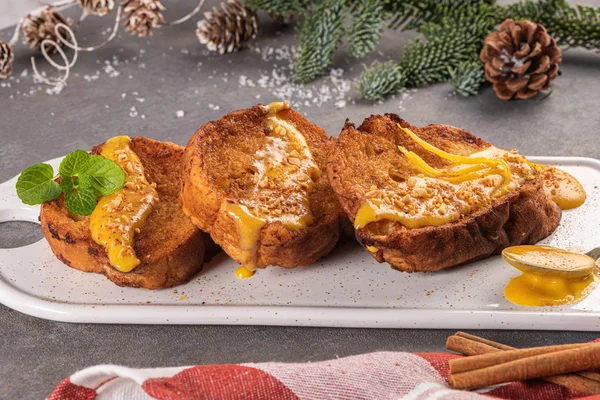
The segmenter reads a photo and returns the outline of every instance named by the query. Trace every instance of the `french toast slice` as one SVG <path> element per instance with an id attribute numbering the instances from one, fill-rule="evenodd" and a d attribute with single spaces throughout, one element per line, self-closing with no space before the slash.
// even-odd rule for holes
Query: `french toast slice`
<path id="1" fill-rule="evenodd" d="M 560 223 L 561 209 L 544 189 L 544 175 L 518 153 L 500 150 L 470 133 L 448 125 L 430 125 L 420 128 L 411 125 L 394 114 L 369 116 L 358 129 L 347 121 L 328 159 L 328 175 L 332 186 L 344 210 L 355 226 L 355 236 L 378 262 L 389 262 L 393 268 L 403 271 L 436 271 L 496 254 L 508 246 L 535 243 L 552 233 Z M 462 161 L 482 160 L 461 166 L 427 149 L 400 127 L 407 128 L 419 138 L 436 148 L 451 154 L 470 157 Z M 412 154 L 420 156 L 420 162 Z M 431 178 L 437 174 L 444 177 Z"/>
<path id="2" fill-rule="evenodd" d="M 177 201 L 180 189 L 180 165 L 184 147 L 172 143 L 162 142 L 142 137 L 131 138 L 130 146 L 134 153 L 139 157 L 144 169 L 145 176 L 149 183 L 155 183 L 158 194 L 158 200 L 154 205 L 145 223 L 135 237 L 134 250 L 141 263 L 129 273 L 121 272 L 110 265 L 106 249 L 92 239 L 90 228 L 90 216 L 81 217 L 71 214 L 65 205 L 64 195 L 55 201 L 44 203 L 41 207 L 40 221 L 44 235 L 54 253 L 63 263 L 77 270 L 104 274 L 110 280 L 120 286 L 154 289 L 166 288 L 186 283 L 201 270 L 204 262 L 217 252 L 218 248 L 208 235 L 197 229 L 185 215 L 179 206 Z M 92 154 L 100 154 L 103 144 L 92 148 Z"/>
<path id="3" fill-rule="evenodd" d="M 183 210 L 200 229 L 210 233 L 211 237 L 232 258 L 251 271 L 271 265 L 289 268 L 313 263 L 330 252 L 340 237 L 340 220 L 346 219 L 327 179 L 326 156 L 333 143 L 323 130 L 305 119 L 285 102 L 234 111 L 199 128 L 187 145 L 182 166 L 183 185 L 180 198 Z"/>

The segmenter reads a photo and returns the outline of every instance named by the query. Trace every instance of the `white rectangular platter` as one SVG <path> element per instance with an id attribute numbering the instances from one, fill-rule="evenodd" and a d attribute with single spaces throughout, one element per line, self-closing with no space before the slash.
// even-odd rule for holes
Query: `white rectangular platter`
<path id="1" fill-rule="evenodd" d="M 222 253 L 205 266 L 203 271 L 188 284 L 172 289 L 155 291 L 117 287 L 100 275 L 88 274 L 68 268 L 54 257 L 44 239 L 31 245 L 12 249 L 0 249 L 0 302 L 20 312 L 51 320 L 84 323 L 152 324 L 208 324 L 407 328 L 494 329 L 528 329 L 600 331 L 600 288 L 578 304 L 561 307 L 531 308 L 515 306 L 504 298 L 503 289 L 508 280 L 520 273 L 496 257 L 435 273 L 404 273 L 392 270 L 387 264 L 379 264 L 361 247 L 354 243 L 339 246 L 332 254 L 314 265 L 290 270 L 274 267 L 259 271 L 252 279 L 240 280 L 233 275 L 237 264 Z M 574 175 L 585 187 L 589 199 L 581 208 L 564 212 L 558 230 L 541 243 L 568 249 L 588 250 L 600 245 L 600 161 L 588 158 L 531 158 L 536 162 L 557 166 Z M 0 222 L 19 220 L 38 222 L 39 207 L 23 206 L 16 196 L 14 188 L 16 178 L 0 185 Z M 48 162 L 56 167 L 61 159 Z"/>

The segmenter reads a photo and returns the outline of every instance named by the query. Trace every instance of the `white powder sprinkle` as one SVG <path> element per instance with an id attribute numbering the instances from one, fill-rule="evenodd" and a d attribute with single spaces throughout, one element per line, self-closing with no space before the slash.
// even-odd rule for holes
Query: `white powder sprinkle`
<path id="1" fill-rule="evenodd" d="M 177 110 L 176 113 L 177 118 L 183 118 L 185 114 L 186 113 L 182 110 Z"/>
<path id="2" fill-rule="evenodd" d="M 118 62 L 115 64 L 114 61 L 112 65 L 109 60 L 105 60 L 105 64 L 103 68 L 103 71 L 111 78 L 119 77 L 120 73 L 119 71 L 115 69 L 113 65 L 118 65 Z"/>
<path id="3" fill-rule="evenodd" d="M 350 91 L 352 87 L 352 80 L 344 78 L 344 70 L 340 68 L 331 70 L 327 79 L 323 78 L 311 84 L 305 84 L 297 83 L 293 67 L 296 50 L 294 46 L 284 46 L 277 48 L 268 46 L 264 47 L 251 47 L 251 51 L 259 53 L 262 60 L 270 64 L 271 70 L 260 70 L 260 75 L 254 79 L 245 75 L 241 75 L 238 80 L 238 87 L 253 87 L 257 86 L 270 92 L 271 96 L 275 98 L 288 100 L 294 108 L 320 107 L 325 104 L 331 103 L 338 108 L 343 108 L 350 99 Z"/>
<path id="4" fill-rule="evenodd" d="M 60 83 L 53 86 L 46 88 L 46 94 L 53 95 L 59 95 L 66 86 L 66 83 Z"/>
<path id="5" fill-rule="evenodd" d="M 93 75 L 85 75 L 84 74 L 83 79 L 88 82 L 94 81 L 99 79 L 100 75 L 99 71 L 95 71 L 97 72 Z"/>
<path id="6" fill-rule="evenodd" d="M 138 113 L 135 106 L 132 106 L 130 110 L 129 116 L 134 118 L 138 116 Z"/>
<path id="7" fill-rule="evenodd" d="M 219 110 L 220 108 L 220 106 L 219 105 L 215 105 L 211 103 L 209 103 L 208 106 L 209 109 L 215 111 Z"/>
<path id="8" fill-rule="evenodd" d="M 401 98 L 399 102 L 398 109 L 400 111 L 406 111 L 406 109 L 404 105 L 404 101 L 412 99 L 412 94 L 416 92 L 418 90 L 416 89 L 411 89 L 405 91 L 400 94 Z"/>

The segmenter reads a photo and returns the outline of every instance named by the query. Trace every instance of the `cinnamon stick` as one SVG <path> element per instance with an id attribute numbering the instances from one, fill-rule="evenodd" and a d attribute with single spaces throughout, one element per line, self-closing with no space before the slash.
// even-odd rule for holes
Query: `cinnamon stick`
<path id="1" fill-rule="evenodd" d="M 495 342 L 488 339 L 483 338 L 464 332 L 460 331 L 455 334 L 455 335 L 461 337 L 472 340 L 477 342 L 486 344 L 489 346 L 502 350 L 514 350 L 515 348 L 510 346 Z"/>
<path id="2" fill-rule="evenodd" d="M 477 355 L 500 350 L 515 350 L 516 348 L 473 335 L 465 332 L 460 331 L 448 338 L 447 345 L 447 350 L 455 351 L 465 355 Z M 600 386 L 599 384 L 593 393 L 587 393 L 581 389 L 583 383 L 589 384 L 585 379 L 581 379 L 581 377 L 594 381 L 600 382 L 600 373 L 589 371 L 580 371 L 574 374 L 556 375 L 555 376 L 542 378 L 547 381 L 567 387 L 588 394 L 595 394 L 600 393 Z M 480 346 L 481 343 L 488 346 Z M 573 378 L 569 380 L 564 378 Z"/>
<path id="3" fill-rule="evenodd" d="M 447 339 L 447 349 L 453 351 L 470 356 L 502 351 L 501 349 L 510 350 L 515 350 L 514 347 L 509 346 L 463 332 L 458 332 Z M 587 395 L 600 394 L 600 374 L 592 371 L 581 371 L 570 374 L 562 374 L 540 378 L 546 381 L 560 385 Z"/>
<path id="4" fill-rule="evenodd" d="M 458 336 L 475 341 L 475 342 L 487 344 L 489 346 L 494 347 L 501 350 L 513 350 L 516 348 L 501 343 L 495 342 L 491 340 L 477 336 L 471 334 L 466 332 L 458 331 L 453 335 Z"/>
<path id="5" fill-rule="evenodd" d="M 447 349 L 464 355 L 471 356 L 499 352 L 503 351 L 498 348 L 482 342 L 461 337 L 457 334 L 452 336 L 448 337 L 446 344 Z"/>
<path id="6" fill-rule="evenodd" d="M 527 358 L 544 354 L 567 350 L 591 345 L 587 343 L 581 343 L 579 344 L 570 344 L 519 349 L 503 351 L 499 350 L 496 352 L 458 359 L 454 359 L 450 361 L 450 374 L 455 374 L 472 371 L 521 359 Z"/>
<path id="7" fill-rule="evenodd" d="M 455 335 L 448 338 L 447 345 L 448 350 L 471 356 L 504 350 L 514 350 L 515 348 L 467 333 L 458 331 Z M 600 394 L 600 374 L 592 371 L 582 371 L 572 374 L 563 374 L 540 378 L 546 381 L 572 389 L 584 394 L 589 395 Z"/>
<path id="8" fill-rule="evenodd" d="M 544 377 L 558 374 L 562 374 L 600 367 L 600 342 L 584 346 L 560 351 L 530 356 L 501 364 L 457 374 L 452 374 L 450 378 L 452 386 L 458 389 L 475 389 L 512 381 L 518 381 Z"/>

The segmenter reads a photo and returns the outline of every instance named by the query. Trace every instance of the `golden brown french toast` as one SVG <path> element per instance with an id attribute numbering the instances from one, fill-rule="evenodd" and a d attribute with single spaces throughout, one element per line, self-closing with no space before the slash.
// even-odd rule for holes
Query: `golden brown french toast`
<path id="1" fill-rule="evenodd" d="M 131 138 L 130 145 L 132 151 L 140 158 L 147 181 L 151 184 L 155 183 L 158 194 L 158 200 L 153 206 L 144 224 L 135 237 L 133 248 L 141 263 L 130 272 L 122 272 L 110 265 L 106 249 L 91 238 L 90 226 L 90 216 L 75 216 L 66 208 L 63 195 L 58 200 L 42 204 L 40 219 L 43 233 L 55 255 L 68 266 L 87 272 L 102 273 L 117 285 L 153 289 L 167 288 L 185 283 L 201 270 L 204 262 L 217 252 L 218 248 L 208 235 L 197 229 L 185 215 L 177 203 L 180 187 L 180 165 L 184 148 L 176 144 L 158 141 L 142 137 Z M 104 144 L 92 148 L 92 154 L 100 154 Z"/>
<path id="2" fill-rule="evenodd" d="M 435 271 L 473 260 L 485 258 L 509 246 L 535 243 L 552 233 L 560 222 L 561 210 L 544 188 L 544 174 L 515 151 L 504 151 L 461 129 L 445 125 L 430 125 L 420 128 L 411 125 L 394 114 L 369 116 L 358 129 L 347 121 L 328 159 L 328 173 L 331 184 L 344 210 L 354 224 L 356 237 L 379 262 L 388 262 L 393 268 L 404 271 Z"/>
<path id="3" fill-rule="evenodd" d="M 199 128 L 186 147 L 182 169 L 183 184 L 180 198 L 183 210 L 200 229 L 210 233 L 212 238 L 232 258 L 250 270 L 276 265 L 288 268 L 310 264 L 330 252 L 340 237 L 340 220 L 343 213 L 327 179 L 326 156 L 332 145 L 331 140 L 323 130 L 305 119 L 284 101 L 232 112 Z"/>

